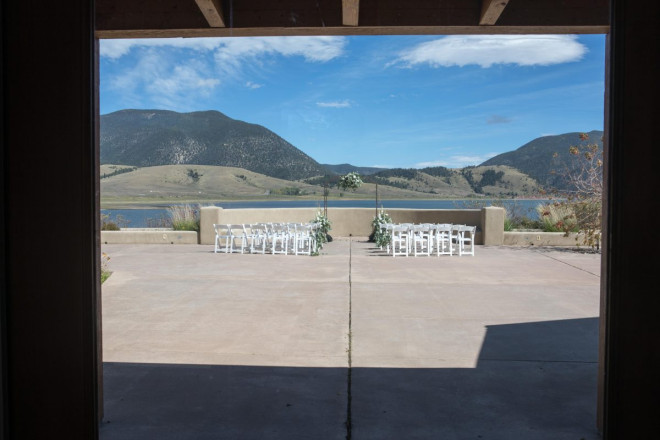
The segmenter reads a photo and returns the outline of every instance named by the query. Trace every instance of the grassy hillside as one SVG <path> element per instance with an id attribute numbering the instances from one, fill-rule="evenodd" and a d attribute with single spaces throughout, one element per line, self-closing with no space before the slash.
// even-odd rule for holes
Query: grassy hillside
<path id="1" fill-rule="evenodd" d="M 170 165 L 138 168 L 119 165 L 103 165 L 101 174 L 127 170 L 101 179 L 101 193 L 102 203 L 137 202 L 150 203 L 165 202 L 170 200 L 191 201 L 228 200 L 235 199 L 295 199 L 299 198 L 322 199 L 322 185 L 298 181 L 292 181 L 274 178 L 240 168 L 202 165 Z M 450 170 L 442 175 L 433 175 L 416 170 L 396 171 L 372 181 L 365 182 L 357 191 L 341 191 L 335 186 L 330 186 L 330 198 L 374 198 L 377 182 L 379 198 L 399 199 L 404 198 L 461 198 L 479 196 L 502 196 L 506 197 L 534 195 L 537 187 L 534 181 L 516 170 L 505 167 L 475 167 L 470 169 L 472 181 L 478 183 L 489 170 L 503 173 L 501 178 L 491 185 L 484 186 L 481 193 L 475 192 L 473 185 L 465 176 L 463 170 Z"/>
<path id="2" fill-rule="evenodd" d="M 101 180 L 101 196 L 103 202 L 111 202 L 115 200 L 153 201 L 173 199 L 200 200 L 289 198 L 322 198 L 323 187 L 298 181 L 290 181 L 267 176 L 240 168 L 199 165 L 167 165 L 139 168 L 133 171 L 115 175 Z M 331 188 L 331 197 L 372 197 L 375 192 L 375 185 L 366 184 L 355 193 L 342 192 L 335 188 Z M 420 197 L 418 193 L 397 188 L 383 188 L 378 189 L 381 196 L 395 198 Z"/>
<path id="3" fill-rule="evenodd" d="M 462 197 L 483 196 L 510 197 L 535 195 L 539 189 L 537 182 L 528 176 L 513 168 L 505 166 L 481 166 L 458 169 L 450 169 L 438 167 L 422 169 L 393 169 L 382 171 L 371 176 L 365 176 L 365 180 L 382 185 L 390 185 L 438 197 Z"/>

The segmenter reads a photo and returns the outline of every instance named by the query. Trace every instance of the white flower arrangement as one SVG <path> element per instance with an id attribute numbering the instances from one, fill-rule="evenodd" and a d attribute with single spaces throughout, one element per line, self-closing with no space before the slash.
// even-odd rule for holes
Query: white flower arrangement
<path id="1" fill-rule="evenodd" d="M 355 172 L 351 172 L 341 177 L 338 184 L 339 188 L 346 190 L 355 190 L 361 186 L 363 182 L 359 174 Z"/>
<path id="2" fill-rule="evenodd" d="M 331 223 L 327 217 L 319 209 L 314 219 L 310 222 L 318 225 L 315 234 L 315 240 L 316 246 L 315 253 L 318 254 L 318 252 L 328 240 L 327 235 L 328 232 L 331 228 Z"/>
<path id="3" fill-rule="evenodd" d="M 389 214 L 388 214 L 381 208 L 380 212 L 373 218 L 372 225 L 373 229 L 372 231 L 373 241 L 381 248 L 390 244 L 391 237 L 381 227 L 386 224 L 392 223 L 392 220 Z"/>

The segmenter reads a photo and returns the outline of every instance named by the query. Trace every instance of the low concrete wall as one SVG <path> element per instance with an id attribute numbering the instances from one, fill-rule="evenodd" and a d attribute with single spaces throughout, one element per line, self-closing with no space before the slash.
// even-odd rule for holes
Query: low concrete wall
<path id="1" fill-rule="evenodd" d="M 198 233 L 194 231 L 155 230 L 141 229 L 137 230 L 101 231 L 101 243 L 106 244 L 198 244 Z"/>
<path id="2" fill-rule="evenodd" d="M 215 238 L 214 223 L 223 224 L 234 224 L 272 222 L 310 222 L 317 213 L 317 208 L 226 209 L 212 206 L 201 208 L 200 233 L 192 231 L 176 231 L 169 229 L 128 228 L 117 231 L 101 231 L 101 243 L 109 244 L 213 244 Z M 576 246 L 581 240 L 576 241 L 577 234 L 571 234 L 566 237 L 562 232 L 539 232 L 535 231 L 517 232 L 504 232 L 505 209 L 495 207 L 488 207 L 480 209 L 450 209 L 440 210 L 386 209 L 395 223 L 442 223 L 465 224 L 478 227 L 474 243 L 483 245 L 534 246 Z M 354 236 L 370 236 L 375 210 L 371 208 L 328 208 L 328 214 L 332 227 L 330 234 L 337 237 Z"/>
<path id="3" fill-rule="evenodd" d="M 395 223 L 444 223 L 465 224 L 478 227 L 475 239 L 475 244 L 501 244 L 501 237 L 504 226 L 504 210 L 500 208 L 483 208 L 489 210 L 484 214 L 482 209 L 446 209 L 442 210 L 388 209 L 386 211 Z M 213 224 L 241 224 L 267 222 L 307 222 L 312 220 L 317 213 L 317 208 L 284 208 L 262 209 L 225 209 L 218 207 L 202 207 L 201 212 L 200 231 L 200 244 L 214 244 L 215 235 Z M 328 216 L 332 227 L 330 234 L 337 237 L 350 236 L 366 236 L 370 235 L 372 228 L 371 224 L 375 215 L 375 209 L 369 208 L 328 208 Z M 484 227 L 484 221 L 488 222 L 488 226 Z"/>
<path id="4" fill-rule="evenodd" d="M 577 234 L 572 233 L 567 236 L 561 232 L 541 232 L 530 231 L 526 232 L 503 232 L 503 244 L 513 246 L 576 246 L 578 242 L 582 243 L 581 239 L 576 241 Z"/>

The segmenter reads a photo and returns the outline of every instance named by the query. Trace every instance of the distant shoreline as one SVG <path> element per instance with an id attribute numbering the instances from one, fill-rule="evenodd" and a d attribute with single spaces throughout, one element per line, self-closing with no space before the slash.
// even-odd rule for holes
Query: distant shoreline
<path id="1" fill-rule="evenodd" d="M 189 204 L 193 205 L 210 206 L 220 203 L 266 202 L 292 202 L 296 201 L 307 202 L 312 202 L 316 201 L 322 204 L 323 200 L 317 197 L 307 197 L 303 196 L 294 198 L 274 198 L 269 197 L 251 198 L 200 199 L 165 199 L 135 200 L 131 198 L 106 200 L 101 199 L 100 205 L 102 210 L 125 209 L 164 209 L 173 205 Z M 490 196 L 478 197 L 427 197 L 389 198 L 379 199 L 379 203 L 383 201 L 463 201 L 467 200 L 477 202 L 481 200 L 499 200 L 504 202 L 517 201 L 521 201 L 548 200 L 548 198 L 532 197 L 508 198 L 488 197 Z M 361 197 L 328 197 L 328 201 L 372 201 L 375 205 L 375 198 Z"/>

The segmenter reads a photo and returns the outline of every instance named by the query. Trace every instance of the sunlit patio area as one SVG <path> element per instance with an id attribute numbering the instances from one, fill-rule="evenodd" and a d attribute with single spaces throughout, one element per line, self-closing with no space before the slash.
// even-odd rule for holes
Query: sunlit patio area
<path id="1" fill-rule="evenodd" d="M 601 255 L 556 248 L 476 246 L 475 256 L 391 257 L 360 236 L 328 242 L 319 256 L 240 254 L 214 254 L 212 245 L 104 245 L 112 274 L 102 287 L 104 418 L 100 432 L 102 439 L 554 439 L 596 439 L 596 388 Z"/>

